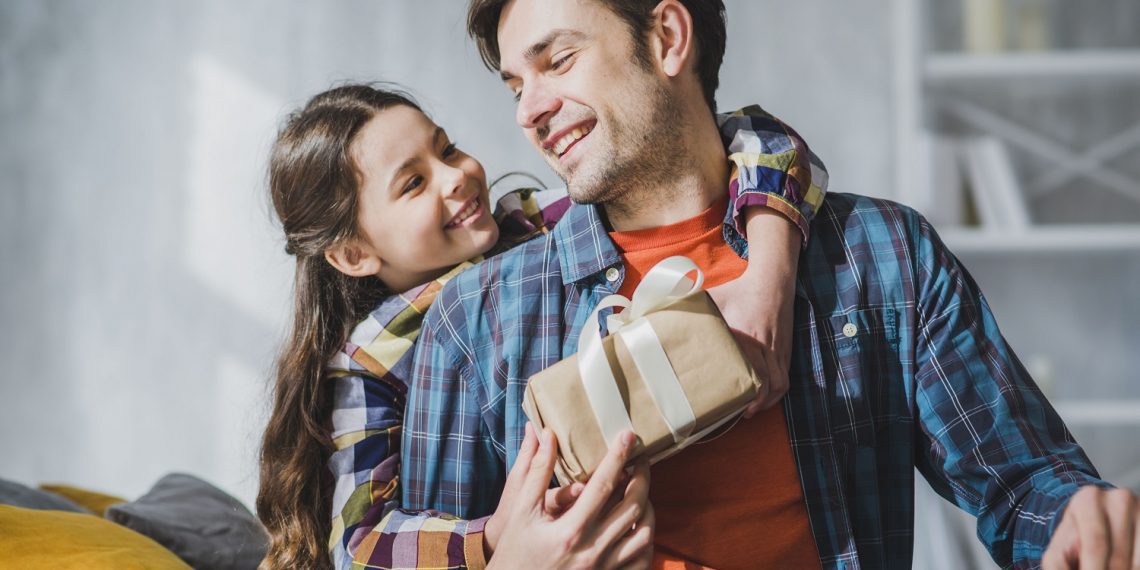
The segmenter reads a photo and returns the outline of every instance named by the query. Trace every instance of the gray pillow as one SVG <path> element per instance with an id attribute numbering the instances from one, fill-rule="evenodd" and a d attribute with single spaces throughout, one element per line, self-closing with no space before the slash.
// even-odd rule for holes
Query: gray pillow
<path id="1" fill-rule="evenodd" d="M 31 488 L 15 482 L 0 479 L 0 504 L 33 509 L 66 511 L 87 514 L 91 514 L 91 512 L 70 500 L 62 496 L 53 493 Z"/>
<path id="2" fill-rule="evenodd" d="M 255 569 L 265 554 L 267 547 L 267 536 L 259 520 L 236 499 L 203 480 L 184 474 L 169 474 L 157 482 L 147 494 L 135 501 L 110 506 L 104 517 L 151 538 L 176 554 L 196 569 Z"/>

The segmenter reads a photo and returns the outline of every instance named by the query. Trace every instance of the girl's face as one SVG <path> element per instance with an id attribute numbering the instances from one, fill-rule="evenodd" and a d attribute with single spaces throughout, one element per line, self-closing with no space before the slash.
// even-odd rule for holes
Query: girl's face
<path id="1" fill-rule="evenodd" d="M 361 235 L 358 245 L 365 256 L 373 256 L 379 265 L 375 273 L 390 289 L 402 291 L 437 277 L 455 265 L 489 250 L 498 239 L 498 228 L 491 215 L 485 172 L 479 162 L 456 147 L 444 131 L 415 108 L 399 105 L 380 112 L 360 130 L 349 151 L 362 176 L 358 219 Z"/>

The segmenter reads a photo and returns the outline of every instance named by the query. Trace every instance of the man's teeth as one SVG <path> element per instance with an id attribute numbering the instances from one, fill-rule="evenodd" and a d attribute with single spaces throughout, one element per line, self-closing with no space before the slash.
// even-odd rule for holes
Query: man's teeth
<path id="1" fill-rule="evenodd" d="M 458 214 L 448 225 L 448 227 L 454 227 L 461 224 L 475 213 L 479 206 L 479 200 L 473 200 L 470 205 Z"/>
<path id="2" fill-rule="evenodd" d="M 565 135 L 554 145 L 552 149 L 556 155 L 560 155 L 574 142 L 580 139 L 590 132 L 591 128 L 585 128 L 579 127 L 570 132 Z"/>

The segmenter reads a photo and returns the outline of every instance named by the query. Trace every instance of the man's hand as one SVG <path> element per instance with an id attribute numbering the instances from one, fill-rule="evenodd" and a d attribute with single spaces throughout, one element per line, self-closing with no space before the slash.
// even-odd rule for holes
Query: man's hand
<path id="1" fill-rule="evenodd" d="M 798 228 L 780 213 L 763 207 L 751 207 L 745 211 L 749 248 L 749 263 L 744 274 L 732 281 L 710 288 L 708 292 L 721 311 L 728 325 L 733 331 L 743 354 L 752 365 L 763 383 L 756 399 L 743 413 L 748 419 L 760 410 L 769 408 L 778 402 L 788 390 L 788 374 L 791 352 L 796 274 L 802 236 Z"/>
<path id="2" fill-rule="evenodd" d="M 1140 498 L 1128 490 L 1120 489 L 1108 490 L 1090 485 L 1079 490 L 1070 500 L 1042 559 L 1042 567 L 1048 570 L 1061 569 L 1107 569 L 1140 570 Z"/>
<path id="3" fill-rule="evenodd" d="M 517 500 L 523 500 L 520 496 L 522 483 L 530 469 L 530 461 L 533 457 L 533 451 L 525 456 L 527 463 L 520 460 L 524 458 L 522 454 L 509 474 L 503 493 L 500 497 L 499 508 L 491 515 L 484 528 L 484 545 L 486 554 L 489 558 L 497 546 L 512 505 Z M 544 511 L 551 518 L 559 516 L 574 503 L 586 486 L 582 483 L 575 482 L 571 484 L 546 490 L 544 498 Z M 523 449 L 537 445 L 537 436 L 529 432 L 527 436 L 535 441 L 529 442 L 524 439 Z M 527 430 L 531 429 L 528 423 Z"/>
<path id="4" fill-rule="evenodd" d="M 644 567 L 651 558 L 654 521 L 652 508 L 648 501 L 649 467 L 645 459 L 635 462 L 632 475 L 626 477 L 624 466 L 628 460 L 636 440 L 632 433 L 626 432 L 614 443 L 591 479 L 575 493 L 573 485 L 550 491 L 547 487 L 552 476 L 558 448 L 553 435 L 547 431 L 538 438 L 529 424 L 519 455 L 506 483 L 504 497 L 492 518 L 496 522 L 495 539 L 485 536 L 491 556 L 490 567 L 515 568 L 545 567 L 558 568 L 591 568 Z"/>

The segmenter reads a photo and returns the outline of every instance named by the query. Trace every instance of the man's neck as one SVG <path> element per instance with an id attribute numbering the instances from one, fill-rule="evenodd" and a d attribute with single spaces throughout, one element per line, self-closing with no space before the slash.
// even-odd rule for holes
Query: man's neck
<path id="1" fill-rule="evenodd" d="M 676 163 L 677 168 L 653 180 L 648 180 L 624 193 L 621 198 L 602 205 L 613 231 L 629 231 L 669 225 L 698 215 L 727 192 L 729 166 L 715 121 L 705 119 L 698 127 L 677 129 L 691 137 L 685 146 L 686 152 Z"/>

